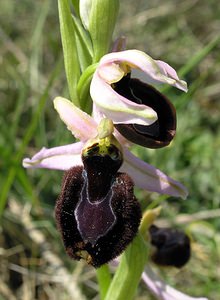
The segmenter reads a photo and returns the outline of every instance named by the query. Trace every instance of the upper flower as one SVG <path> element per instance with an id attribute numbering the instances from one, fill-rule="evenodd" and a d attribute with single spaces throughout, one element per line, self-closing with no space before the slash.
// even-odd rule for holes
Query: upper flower
<path id="1" fill-rule="evenodd" d="M 163 95 L 149 84 L 162 84 L 166 83 L 187 92 L 187 87 L 186 82 L 179 79 L 174 69 L 164 62 L 152 59 L 149 55 L 137 50 L 126 50 L 128 51 L 114 52 L 106 55 L 101 59 L 92 79 L 90 91 L 94 104 L 94 114 L 108 117 L 113 120 L 121 134 L 131 141 L 146 147 L 157 148 L 168 145 L 174 136 L 176 128 L 176 118 L 175 109 L 171 102 Z M 133 77 L 133 70 L 137 73 L 137 69 L 143 82 Z"/>
<path id="2" fill-rule="evenodd" d="M 67 127 L 80 141 L 72 144 L 48 149 L 44 148 L 30 159 L 26 157 L 23 161 L 23 166 L 27 168 L 45 168 L 63 170 L 67 170 L 74 166 L 82 165 L 81 152 L 86 142 L 97 135 L 97 124 L 96 120 L 78 108 L 65 98 L 57 97 L 54 101 L 54 105 L 61 118 L 67 126 Z M 164 194 L 186 198 L 187 194 L 187 190 L 183 185 L 167 176 L 159 170 L 136 157 L 124 146 L 122 146 L 123 156 L 123 163 L 120 170 L 128 174 L 133 180 L 136 185 L 147 190 Z M 120 141 L 120 137 L 118 137 L 119 143 Z"/>

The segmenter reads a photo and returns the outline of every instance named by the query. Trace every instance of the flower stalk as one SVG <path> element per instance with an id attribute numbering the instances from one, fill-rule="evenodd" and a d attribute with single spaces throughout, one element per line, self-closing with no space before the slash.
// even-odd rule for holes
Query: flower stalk
<path id="1" fill-rule="evenodd" d="M 105 300 L 122 300 L 126 299 L 131 300 L 133 299 L 136 293 L 139 282 L 140 282 L 141 276 L 148 258 L 148 253 L 146 245 L 141 235 L 139 233 L 121 257 L 120 263 L 117 269 L 113 279 L 107 293 Z"/>
<path id="2" fill-rule="evenodd" d="M 101 300 L 105 300 L 106 295 L 110 286 L 112 279 L 111 273 L 110 272 L 109 267 L 106 263 L 105 265 L 103 265 L 99 268 L 96 271 L 97 278 L 99 286 L 99 290 L 100 298 Z"/>

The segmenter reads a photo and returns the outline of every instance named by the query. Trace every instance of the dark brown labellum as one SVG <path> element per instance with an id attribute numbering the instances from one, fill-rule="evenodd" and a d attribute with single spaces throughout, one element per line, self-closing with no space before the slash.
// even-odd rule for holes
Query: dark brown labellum
<path id="1" fill-rule="evenodd" d="M 92 155 L 91 154 L 87 157 L 83 157 L 84 167 L 78 166 L 72 168 L 66 172 L 63 180 L 61 193 L 57 201 L 55 212 L 57 224 L 62 236 L 66 250 L 69 256 L 77 260 L 84 259 L 90 264 L 96 267 L 108 262 L 119 255 L 133 239 L 137 232 L 141 217 L 141 211 L 140 206 L 133 193 L 133 182 L 127 174 L 123 173 L 116 173 L 121 164 L 116 159 L 115 161 L 108 155 L 101 156 L 96 153 Z"/>
<path id="2" fill-rule="evenodd" d="M 175 229 L 167 228 L 159 228 L 153 224 L 149 230 L 152 245 L 155 246 L 155 250 L 152 255 L 152 260 L 157 264 L 165 266 L 174 266 L 180 268 L 186 264 L 190 258 L 191 249 L 190 246 L 190 239 L 185 233 Z"/>
<path id="3" fill-rule="evenodd" d="M 129 74 L 118 82 L 114 84 L 114 88 L 116 92 L 130 100 L 136 103 L 144 104 L 150 107 L 155 110 L 158 116 L 158 120 L 152 124 L 148 126 L 135 124 L 120 124 L 114 125 L 120 133 L 130 141 L 145 147 L 152 148 L 160 148 L 168 145 L 171 141 L 175 135 L 176 129 L 176 112 L 174 107 L 170 101 L 162 94 L 153 87 L 134 78 L 131 78 Z"/>

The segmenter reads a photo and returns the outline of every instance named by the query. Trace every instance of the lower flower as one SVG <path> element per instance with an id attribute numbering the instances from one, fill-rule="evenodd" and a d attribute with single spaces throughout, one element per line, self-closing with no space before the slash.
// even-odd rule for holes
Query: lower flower
<path id="1" fill-rule="evenodd" d="M 26 168 L 43 168 L 63 170 L 67 170 L 73 167 L 83 165 L 81 157 L 81 152 L 86 142 L 97 134 L 97 121 L 79 109 L 66 99 L 58 97 L 54 101 L 54 105 L 60 116 L 67 126 L 67 128 L 81 141 L 72 144 L 56 147 L 49 149 L 44 148 L 31 158 L 25 158 L 22 165 Z M 120 171 L 127 173 L 132 179 L 135 185 L 151 192 L 156 192 L 173 196 L 178 197 L 186 198 L 188 193 L 186 188 L 180 183 L 166 175 L 164 173 L 133 155 L 126 146 L 123 139 L 121 143 L 121 136 L 117 136 L 122 145 L 123 157 L 123 162 Z"/>
<path id="2" fill-rule="evenodd" d="M 133 183 L 131 179 L 127 174 L 118 172 L 123 160 L 122 153 L 114 136 L 111 134 L 102 138 L 98 137 L 89 141 L 83 149 L 82 154 L 83 167 L 77 166 L 70 169 L 66 172 L 63 181 L 61 193 L 57 201 L 55 213 L 57 224 L 62 236 L 66 250 L 69 256 L 77 260 L 84 259 L 87 263 L 97 267 L 112 260 L 120 254 L 133 239 L 137 232 L 140 223 L 141 215 L 140 205 L 134 195 L 133 190 Z"/>
<path id="3" fill-rule="evenodd" d="M 159 228 L 155 225 L 151 225 L 149 229 L 150 239 L 151 243 L 155 248 L 152 253 L 151 258 L 156 264 L 164 266 L 174 266 L 178 268 L 183 267 L 187 263 L 190 258 L 190 254 L 191 250 L 190 245 L 190 240 L 188 236 L 182 231 L 170 228 Z"/>

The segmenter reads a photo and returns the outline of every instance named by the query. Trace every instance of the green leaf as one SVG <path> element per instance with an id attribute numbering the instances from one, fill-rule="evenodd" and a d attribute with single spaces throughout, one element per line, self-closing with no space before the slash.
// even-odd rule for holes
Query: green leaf
<path id="1" fill-rule="evenodd" d="M 107 294 L 105 300 L 113 300 L 111 299 L 118 300 L 132 300 L 134 297 L 145 265 L 147 261 L 147 257 L 148 255 L 146 245 L 141 235 L 138 235 L 129 246 L 122 256 L 120 264 L 117 270 L 110 286 Z"/>
<path id="2" fill-rule="evenodd" d="M 92 63 L 93 52 L 91 40 L 88 32 L 86 32 L 80 21 L 77 17 L 73 16 L 73 21 L 76 39 L 76 44 L 79 62 L 80 64 L 81 73 L 82 72 Z"/>
<path id="3" fill-rule="evenodd" d="M 80 106 L 76 88 L 78 80 L 80 76 L 80 67 L 78 59 L 77 48 L 75 34 L 75 30 L 73 21 L 70 8 L 69 1 L 67 0 L 58 0 L 59 17 L 60 23 L 61 38 L 63 47 L 64 61 L 69 91 L 71 99 L 75 105 Z"/>

